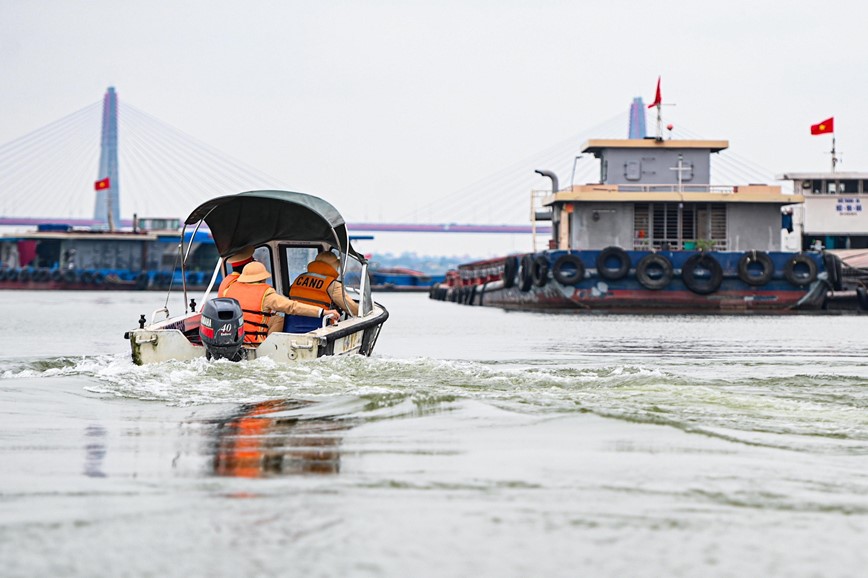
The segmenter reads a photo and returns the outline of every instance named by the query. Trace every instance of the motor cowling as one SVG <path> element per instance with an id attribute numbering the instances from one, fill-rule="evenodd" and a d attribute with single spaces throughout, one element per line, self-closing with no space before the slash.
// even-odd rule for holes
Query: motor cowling
<path id="1" fill-rule="evenodd" d="M 237 361 L 241 359 L 241 349 L 244 337 L 244 328 L 243 313 L 239 302 L 231 298 L 216 298 L 206 302 L 203 307 L 199 331 L 200 338 L 209 358 Z"/>

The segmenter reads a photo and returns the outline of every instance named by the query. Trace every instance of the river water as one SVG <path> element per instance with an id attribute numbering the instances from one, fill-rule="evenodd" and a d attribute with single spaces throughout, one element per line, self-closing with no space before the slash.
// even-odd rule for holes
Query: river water
<path id="1" fill-rule="evenodd" d="M 372 358 L 329 358 L 290 367 L 263 360 L 240 364 L 201 361 L 134 367 L 122 334 L 166 300 L 157 293 L 13 292 L 0 292 L 3 326 L 0 377 L 0 576 L 614 576 L 864 576 L 868 565 L 868 371 L 864 317 L 572 316 L 508 312 L 428 300 L 425 294 L 378 294 L 391 314 Z M 182 298 L 173 295 L 169 303 L 178 313 Z"/>

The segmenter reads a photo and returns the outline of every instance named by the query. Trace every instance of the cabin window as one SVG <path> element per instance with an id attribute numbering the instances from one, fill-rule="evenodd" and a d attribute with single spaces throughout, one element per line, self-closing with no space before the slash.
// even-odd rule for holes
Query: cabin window
<path id="1" fill-rule="evenodd" d="M 831 181 L 827 183 L 829 194 L 838 195 L 845 194 L 850 195 L 859 193 L 859 180 L 840 180 L 838 181 Z"/>
<path id="2" fill-rule="evenodd" d="M 699 241 L 712 241 L 714 250 L 724 250 L 726 246 L 726 204 L 709 204 L 653 203 L 651 204 L 635 204 L 634 209 L 634 249 L 648 249 L 652 248 L 663 250 L 695 249 L 700 246 Z"/>
<path id="3" fill-rule="evenodd" d="M 254 251 L 253 260 L 263 264 L 268 272 L 273 275 L 273 270 L 271 250 L 268 246 L 258 246 Z M 224 271 L 223 272 L 224 276 L 232 272 L 233 268 L 227 261 L 224 261 L 223 266 Z M 273 276 L 265 280 L 265 283 L 274 286 Z"/>
<path id="4" fill-rule="evenodd" d="M 820 180 L 814 180 L 812 181 L 805 181 L 803 184 L 803 188 L 810 191 L 814 195 L 824 194 L 824 181 Z"/>
<path id="5" fill-rule="evenodd" d="M 290 286 L 300 274 L 305 272 L 309 263 L 315 259 L 320 250 L 320 246 L 312 247 L 289 246 L 284 248 L 284 252 L 286 259 L 286 269 L 288 282 Z"/>

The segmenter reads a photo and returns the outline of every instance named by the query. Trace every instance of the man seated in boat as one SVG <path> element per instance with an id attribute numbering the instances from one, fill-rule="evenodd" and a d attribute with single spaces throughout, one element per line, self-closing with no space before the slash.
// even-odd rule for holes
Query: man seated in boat
<path id="1" fill-rule="evenodd" d="M 353 316 L 358 316 L 358 304 L 352 299 L 345 296 L 342 283 L 336 279 L 339 277 L 340 259 L 330 251 L 322 251 L 308 264 L 306 272 L 299 275 L 292 284 L 289 293 L 291 299 L 299 302 L 330 309 L 337 309 L 343 312 L 347 312 Z M 303 333 L 314 329 L 311 319 L 299 316 L 287 316 L 284 331 L 294 333 Z"/>
<path id="2" fill-rule="evenodd" d="M 232 268 L 232 272 L 223 279 L 220 284 L 217 293 L 218 297 L 226 297 L 225 290 L 231 285 L 236 282 L 238 278 L 247 264 L 253 262 L 254 247 L 249 246 L 226 258 L 226 262 L 230 264 Z"/>
<path id="3" fill-rule="evenodd" d="M 255 261 L 245 265 L 237 280 L 227 288 L 223 296 L 236 299 L 240 303 L 244 320 L 244 343 L 257 345 L 264 341 L 269 334 L 279 329 L 282 324 L 277 312 L 281 312 L 289 316 L 301 316 L 315 320 L 315 327 L 320 327 L 322 318 L 327 318 L 333 323 L 337 321 L 340 312 L 330 308 L 312 305 L 292 300 L 280 295 L 269 285 L 263 281 L 271 276 L 263 264 Z"/>

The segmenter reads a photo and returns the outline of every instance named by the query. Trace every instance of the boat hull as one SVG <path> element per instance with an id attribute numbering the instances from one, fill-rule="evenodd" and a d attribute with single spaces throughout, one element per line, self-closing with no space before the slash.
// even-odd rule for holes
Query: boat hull
<path id="1" fill-rule="evenodd" d="M 831 286 L 822 255 L 806 255 L 800 259 L 813 263 L 814 273 L 796 285 L 787 278 L 787 264 L 794 256 L 790 253 L 769 253 L 773 268 L 768 280 L 760 285 L 747 284 L 739 275 L 739 263 L 744 253 L 707 253 L 720 265 L 719 284 L 712 291 L 707 284 L 700 293 L 689 287 L 684 277 L 684 268 L 695 252 L 674 252 L 656 253 L 672 264 L 671 279 L 659 288 L 651 289 L 641 283 L 637 271 L 637 264 L 651 252 L 639 251 L 622 252 L 629 258 L 629 265 L 620 277 L 615 279 L 606 278 L 597 267 L 600 251 L 553 251 L 528 255 L 530 261 L 543 260 L 547 271 L 531 281 L 523 276 L 532 274 L 520 266 L 515 271 L 515 279 L 505 279 L 503 269 L 510 275 L 509 266 L 502 266 L 498 275 L 491 275 L 492 262 L 488 261 L 480 269 L 484 277 L 475 277 L 475 267 L 469 263 L 461 272 L 462 283 L 449 287 L 442 285 L 435 286 L 430 293 L 431 298 L 470 305 L 498 307 L 509 310 L 623 313 L 697 313 L 701 314 L 776 313 L 823 310 Z M 573 283 L 560 283 L 553 270 L 564 255 L 570 255 L 580 260 L 584 269 L 582 277 Z M 514 256 L 510 258 L 527 261 L 528 256 Z M 473 279 L 485 279 L 474 283 Z"/>
<path id="2" fill-rule="evenodd" d="M 388 311 L 376 304 L 374 310 L 366 316 L 344 320 L 335 325 L 302 334 L 277 332 L 270 335 L 257 347 L 242 347 L 242 359 L 249 360 L 265 357 L 281 363 L 291 363 L 315 359 L 324 355 L 340 355 L 359 354 L 368 356 L 372 353 L 383 323 L 388 319 Z M 183 361 L 206 357 L 206 351 L 198 336 L 201 313 L 193 313 L 177 318 L 169 319 L 146 327 L 129 331 L 124 336 L 130 340 L 132 360 L 137 366 L 174 360 Z"/>

